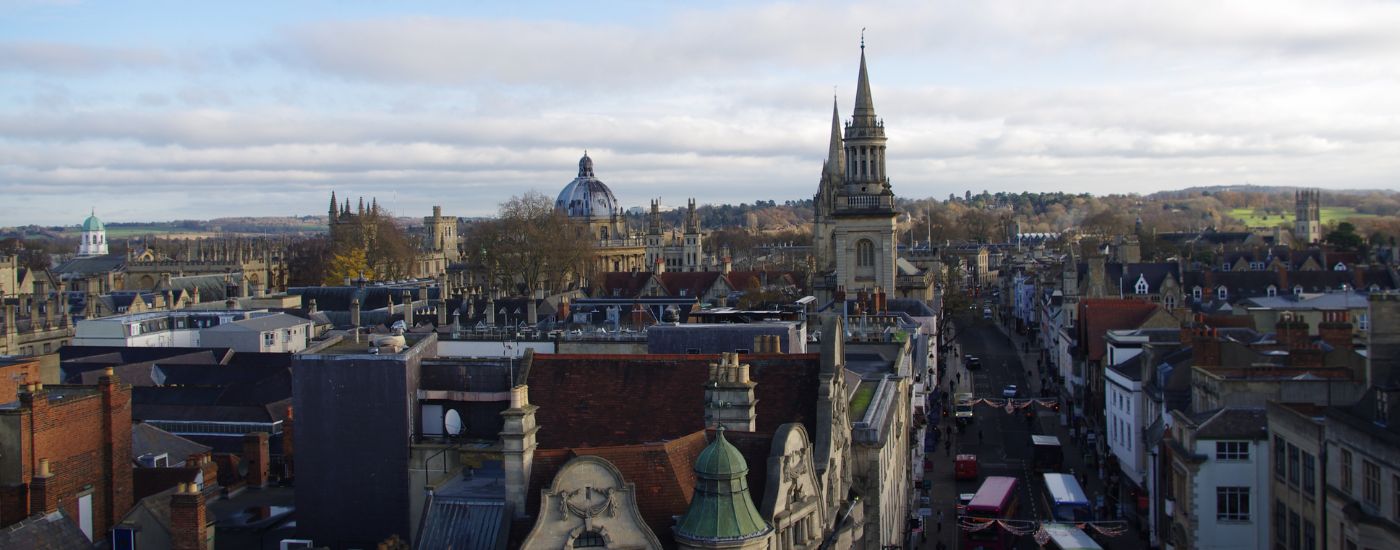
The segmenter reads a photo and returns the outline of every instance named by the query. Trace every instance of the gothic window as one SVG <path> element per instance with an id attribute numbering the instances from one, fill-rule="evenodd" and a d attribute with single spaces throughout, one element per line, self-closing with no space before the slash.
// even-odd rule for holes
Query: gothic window
<path id="1" fill-rule="evenodd" d="M 1266 290 L 1267 297 L 1275 297 L 1277 294 L 1277 289 L 1274 285 L 1270 285 Z"/>
<path id="2" fill-rule="evenodd" d="M 874 245 L 869 239 L 862 239 L 857 244 L 856 250 L 857 254 L 857 266 L 862 267 L 870 267 L 875 265 L 874 255 Z"/>
<path id="3" fill-rule="evenodd" d="M 1148 293 L 1149 287 L 1144 275 L 1140 277 L 1135 286 L 1135 293 L 1140 295 L 1144 295 Z"/>

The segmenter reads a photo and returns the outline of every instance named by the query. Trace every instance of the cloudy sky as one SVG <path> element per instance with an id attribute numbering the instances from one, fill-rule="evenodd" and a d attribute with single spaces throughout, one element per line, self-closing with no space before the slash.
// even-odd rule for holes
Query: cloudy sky
<path id="1" fill-rule="evenodd" d="M 77 224 L 92 206 L 109 222 L 324 213 L 329 194 L 374 196 L 399 215 L 424 215 L 434 203 L 456 215 L 489 215 L 505 199 L 531 189 L 554 195 L 572 178 L 585 148 L 622 203 L 746 202 L 811 197 L 825 152 L 833 93 L 846 117 L 853 100 L 863 26 L 877 112 L 886 120 L 891 180 L 898 195 L 916 197 L 994 191 L 1144 192 L 1187 186 L 1242 183 L 1400 189 L 1400 4 L 1394 1 L 921 1 L 853 5 L 842 2 L 530 2 L 525 8 L 477 2 L 105 2 L 0 0 L 0 224 Z"/>

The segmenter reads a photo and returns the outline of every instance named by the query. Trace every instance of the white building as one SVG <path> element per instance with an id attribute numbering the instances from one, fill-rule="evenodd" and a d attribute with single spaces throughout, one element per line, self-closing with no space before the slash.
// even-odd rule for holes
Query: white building
<path id="1" fill-rule="evenodd" d="M 73 345 L 82 346 L 145 347 L 228 347 L 240 352 L 297 352 L 305 349 L 312 334 L 313 322 L 288 314 L 263 311 L 217 310 L 178 310 L 140 313 L 82 320 L 77 323 Z"/>
<path id="2" fill-rule="evenodd" d="M 1218 549 L 1254 549 L 1266 546 L 1270 535 L 1271 502 L 1269 476 L 1269 452 L 1266 412 L 1261 408 L 1227 408 L 1193 414 L 1174 409 L 1171 436 L 1166 445 L 1168 450 L 1167 517 L 1170 527 L 1166 543 L 1177 550 Z"/>

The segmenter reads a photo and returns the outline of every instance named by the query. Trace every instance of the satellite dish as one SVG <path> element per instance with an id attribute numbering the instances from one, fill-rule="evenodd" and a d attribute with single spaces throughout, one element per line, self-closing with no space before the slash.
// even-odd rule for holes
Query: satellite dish
<path id="1" fill-rule="evenodd" d="M 463 428 L 463 422 L 458 412 L 454 409 L 450 409 L 445 413 L 444 420 L 444 428 L 447 433 L 452 436 L 456 436 L 460 435 Z"/>

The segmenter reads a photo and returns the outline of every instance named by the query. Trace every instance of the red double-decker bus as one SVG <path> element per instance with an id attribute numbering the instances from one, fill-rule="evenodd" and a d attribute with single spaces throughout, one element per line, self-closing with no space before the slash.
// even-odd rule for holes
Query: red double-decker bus
<path id="1" fill-rule="evenodd" d="M 1018 506 L 1017 487 L 1017 478 L 1000 476 L 988 476 L 965 508 L 965 514 L 973 518 L 986 519 L 1013 519 Z M 994 525 L 975 531 L 963 530 L 961 549 L 1009 550 L 1013 543 L 1012 536 L 999 526 Z"/>

